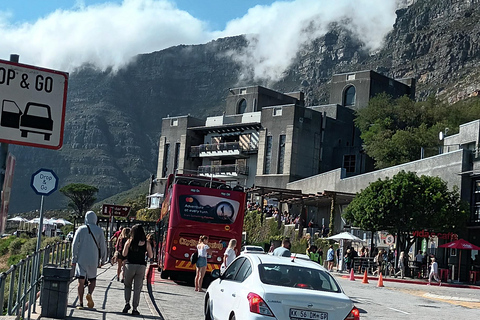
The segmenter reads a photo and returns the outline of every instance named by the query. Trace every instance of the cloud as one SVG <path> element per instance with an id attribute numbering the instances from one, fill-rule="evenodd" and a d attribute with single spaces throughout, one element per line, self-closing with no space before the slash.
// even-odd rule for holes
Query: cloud
<path id="1" fill-rule="evenodd" d="M 250 45 L 244 52 L 232 54 L 232 57 L 242 64 L 248 77 L 259 79 L 276 81 L 280 79 L 285 71 L 295 58 L 298 51 L 327 32 L 330 23 L 337 22 L 342 24 L 357 35 L 369 50 L 375 50 L 380 47 L 385 36 L 392 28 L 395 21 L 395 12 L 397 5 L 395 0 L 299 0 L 290 2 L 277 2 L 269 6 L 258 6 L 251 8 L 244 17 L 231 21 L 223 32 L 226 36 L 245 32 Z"/>
<path id="2" fill-rule="evenodd" d="M 173 1 L 161 0 L 124 0 L 121 4 L 113 3 L 85 6 L 80 3 L 70 10 L 58 10 L 33 23 L 26 23 L 19 25 L 9 24 L 10 13 L 6 12 L 0 13 L 0 53 L 4 58 L 12 53 L 20 54 L 20 62 L 69 72 L 86 63 L 92 64 L 102 70 L 112 66 L 116 70 L 124 66 L 138 54 L 156 51 L 180 44 L 201 44 L 220 37 L 248 34 L 249 45 L 248 49 L 232 56 L 252 75 L 257 79 L 275 80 L 280 78 L 302 47 L 326 33 L 329 23 L 336 21 L 346 21 L 346 27 L 355 32 L 368 48 L 374 50 L 380 46 L 385 35 L 392 28 L 395 18 L 396 0 L 311 0 L 279 1 L 267 6 L 256 6 L 250 9 L 246 15 L 229 22 L 224 30 L 209 30 L 208 23 L 200 20 L 185 11 L 179 10 Z"/>

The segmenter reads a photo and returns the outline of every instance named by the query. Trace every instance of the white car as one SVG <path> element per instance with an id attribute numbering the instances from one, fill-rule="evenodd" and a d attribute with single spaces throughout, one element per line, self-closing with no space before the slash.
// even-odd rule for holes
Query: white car
<path id="1" fill-rule="evenodd" d="M 295 319 L 346 320 L 360 320 L 359 311 L 328 271 L 320 265 L 305 260 L 267 255 L 241 255 L 232 262 L 221 276 L 218 270 L 212 271 L 212 277 L 219 277 L 210 284 L 205 295 L 204 308 L 205 319 L 209 320 L 216 319 L 237 319 L 242 320 L 257 319 Z"/>
<path id="2" fill-rule="evenodd" d="M 240 254 L 251 253 L 260 253 L 262 254 L 266 252 L 264 250 L 262 246 L 246 245 L 242 247 L 240 251 Z"/>

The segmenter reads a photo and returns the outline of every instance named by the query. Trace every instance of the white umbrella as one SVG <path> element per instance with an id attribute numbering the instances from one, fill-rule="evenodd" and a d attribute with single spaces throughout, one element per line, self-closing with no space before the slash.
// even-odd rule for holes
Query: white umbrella
<path id="1" fill-rule="evenodd" d="M 51 221 L 57 224 L 70 225 L 74 224 L 62 218 L 58 218 L 60 219 L 58 219 Z"/>
<path id="2" fill-rule="evenodd" d="M 28 221 L 28 220 L 19 216 L 16 216 L 16 217 L 8 219 L 6 220 L 11 221 L 24 222 Z"/>
<path id="3" fill-rule="evenodd" d="M 35 218 L 33 219 L 26 222 L 26 223 L 39 224 L 40 222 L 40 218 Z M 44 218 L 43 220 L 43 224 L 46 225 L 52 225 L 53 223 L 50 219 Z"/>
<path id="4" fill-rule="evenodd" d="M 325 239 L 332 240 L 348 240 L 358 242 L 362 242 L 363 240 L 359 238 L 348 232 L 343 232 L 341 233 L 327 238 Z"/>

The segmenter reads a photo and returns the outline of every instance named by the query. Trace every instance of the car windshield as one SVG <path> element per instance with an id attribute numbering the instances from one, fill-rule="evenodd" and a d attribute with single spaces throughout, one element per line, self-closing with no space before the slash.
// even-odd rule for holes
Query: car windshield
<path id="1" fill-rule="evenodd" d="M 268 264 L 260 264 L 259 267 L 260 280 L 265 284 L 288 287 L 293 287 L 305 289 L 334 292 L 341 292 L 339 287 L 331 275 L 324 271 L 300 266 Z"/>

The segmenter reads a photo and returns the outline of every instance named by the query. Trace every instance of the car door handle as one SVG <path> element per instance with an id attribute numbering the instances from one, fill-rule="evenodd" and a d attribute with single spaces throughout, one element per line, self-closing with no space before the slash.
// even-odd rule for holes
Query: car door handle
<path id="1" fill-rule="evenodd" d="M 234 293 L 232 293 L 232 297 L 236 297 L 236 294 Z"/>
<path id="2" fill-rule="evenodd" d="M 224 292 L 224 289 L 220 289 L 221 292 Z"/>

